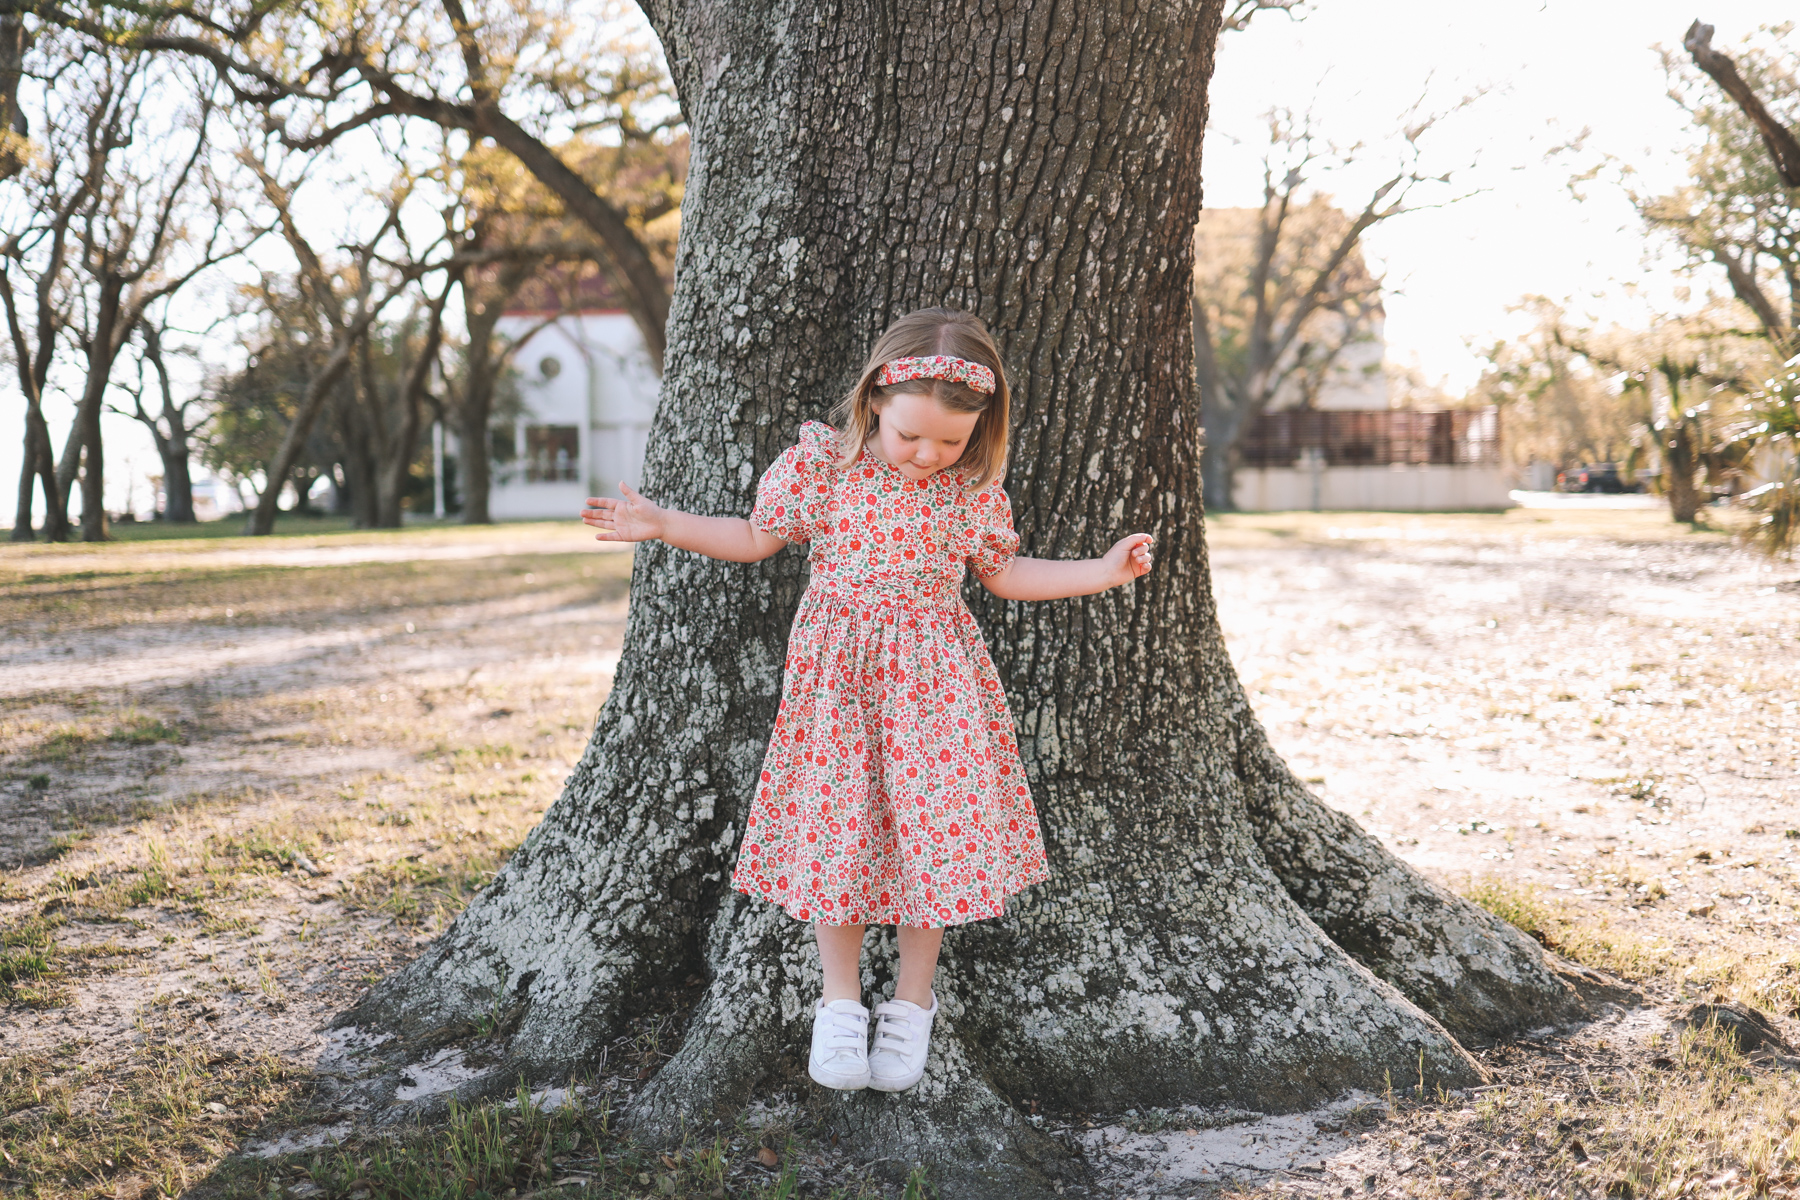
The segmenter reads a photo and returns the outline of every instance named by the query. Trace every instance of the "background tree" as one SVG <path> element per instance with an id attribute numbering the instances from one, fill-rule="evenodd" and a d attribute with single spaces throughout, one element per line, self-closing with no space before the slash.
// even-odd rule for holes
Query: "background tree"
<path id="1" fill-rule="evenodd" d="M 1406 212 L 1419 185 L 1447 183 L 1448 175 L 1427 176 L 1420 170 L 1420 140 L 1437 118 L 1415 120 L 1403 131 L 1402 163 L 1395 174 L 1378 184 L 1355 214 L 1339 211 L 1331 198 L 1310 188 L 1314 172 L 1341 168 L 1366 154 L 1365 146 L 1335 147 L 1313 133 L 1311 119 L 1278 109 L 1269 115 L 1262 208 L 1235 220 L 1203 220 L 1196 230 L 1193 312 L 1197 378 L 1206 442 L 1203 472 L 1209 509 L 1230 511 L 1239 435 L 1282 394 L 1315 395 L 1337 366 L 1346 348 L 1370 337 L 1372 321 L 1380 312 L 1380 285 L 1363 264 L 1361 240 L 1368 228 Z"/>
<path id="2" fill-rule="evenodd" d="M 285 153 L 273 138 L 264 138 L 257 154 L 247 148 L 239 157 L 259 180 L 263 196 L 298 267 L 293 280 L 294 294 L 310 312 L 305 355 L 308 373 L 305 388 L 295 400 L 280 442 L 269 459 L 256 507 L 247 517 L 246 532 L 257 536 L 271 533 L 290 472 L 304 459 L 318 417 L 350 371 L 353 388 L 380 381 L 368 371 L 368 340 L 385 310 L 427 277 L 453 278 L 456 270 L 469 262 L 461 236 L 454 227 L 437 234 L 422 247 L 410 244 L 402 215 L 421 180 L 405 162 L 394 165 L 395 175 L 366 219 L 369 231 L 340 245 L 340 258 L 328 261 L 315 247 L 296 216 L 295 194 L 318 157 Z M 366 421 L 351 432 L 359 447 L 379 453 L 362 491 L 375 502 L 373 520 L 383 520 L 381 471 L 389 471 L 395 488 L 411 454 L 391 441 L 368 441 L 372 431 Z M 354 412 L 369 422 L 387 418 L 364 402 Z M 448 294 L 447 286 L 437 292 L 438 321 Z M 416 405 L 417 393 L 407 390 L 403 405 Z M 433 357 L 441 328 L 429 338 Z M 414 377 L 408 372 L 403 390 L 414 388 Z M 412 433 L 416 439 L 416 407 Z"/>
<path id="3" fill-rule="evenodd" d="M 38 99 L 36 135 L 5 173 L 4 207 L 7 229 L 0 266 L 0 298 L 5 306 L 15 367 L 26 406 L 26 426 L 13 541 L 31 540 L 35 484 L 40 482 L 45 503 L 44 536 L 53 542 L 68 538 L 67 499 L 75 472 L 60 476 L 43 405 L 81 291 L 71 278 L 81 250 L 81 216 L 91 208 L 108 161 L 128 133 L 129 96 L 120 83 L 120 60 L 82 35 L 51 28 L 28 38 L 21 24 L 18 35 L 24 40 L 19 67 Z M 13 104 L 21 104 L 15 79 Z"/>
<path id="4" fill-rule="evenodd" d="M 1499 407 L 1504 416 L 1506 458 L 1519 469 L 1532 462 L 1547 462 L 1559 470 L 1582 463 L 1617 462 L 1630 468 L 1645 465 L 1644 450 L 1653 417 L 1644 391 L 1617 386 L 1573 346 L 1566 310 L 1543 297 L 1534 297 L 1519 306 L 1535 318 L 1531 330 L 1509 341 L 1495 343 L 1484 352 L 1489 364 L 1469 394 L 1477 401 Z"/>
<path id="5" fill-rule="evenodd" d="M 267 5 L 258 0 L 222 0 L 214 4 L 133 6 L 137 28 L 107 32 L 131 45 L 192 55 L 209 62 L 240 101 L 266 108 L 290 149 L 317 149 L 360 129 L 402 118 L 421 120 L 491 142 L 516 158 L 599 239 L 622 286 L 622 297 L 660 374 L 669 300 L 667 281 L 628 213 L 593 187 L 551 144 L 552 130 L 573 128 L 577 134 L 603 125 L 624 139 L 661 139 L 681 118 L 666 98 L 667 83 L 650 48 L 619 40 L 617 20 L 572 1 L 506 0 L 469 10 L 461 0 L 414 5 L 387 0 L 358 0 L 348 5 Z M 102 23 L 74 8 L 45 3 L 37 9 L 47 20 L 98 33 Z"/>
<path id="6" fill-rule="evenodd" d="M 201 403 L 204 395 L 199 391 L 178 402 L 167 360 L 168 351 L 166 339 L 169 329 L 166 320 L 147 315 L 140 319 L 136 337 L 138 352 L 135 384 L 122 383 L 120 389 L 130 395 L 134 406 L 129 410 L 115 407 L 111 410 L 137 420 L 150 434 L 162 464 L 163 505 L 157 518 L 169 524 L 191 524 L 196 521 L 191 476 L 191 462 L 205 415 L 195 415 L 194 406 Z M 160 402 L 160 410 L 152 414 L 142 402 L 147 385 L 146 370 L 154 382 Z"/>
<path id="7" fill-rule="evenodd" d="M 1763 30 L 1778 42 L 1768 49 L 1747 42 L 1739 62 L 1712 47 L 1713 27 L 1695 20 L 1683 39 L 1692 63 L 1724 93 L 1729 105 L 1693 86 L 1695 78 L 1668 55 L 1664 61 L 1678 81 L 1672 92 L 1708 137 L 1690 167 L 1691 186 L 1648 207 L 1651 223 L 1672 230 L 1695 258 L 1708 257 L 1725 268 L 1733 293 L 1756 315 L 1776 357 L 1792 356 L 1800 347 L 1800 136 L 1800 58 L 1789 47 L 1793 24 Z M 1757 516 L 1754 538 L 1771 556 L 1790 552 L 1800 525 L 1800 463 L 1792 427 L 1791 359 L 1751 395 L 1752 416 L 1730 445 L 1758 465 L 1767 482 L 1745 496 Z"/>
<path id="8" fill-rule="evenodd" d="M 312 383 L 330 357 L 332 341 L 316 307 L 306 301 L 292 275 L 265 272 L 243 288 L 234 317 L 246 356 L 239 367 L 214 370 L 204 390 L 208 418 L 200 438 L 201 458 L 206 466 L 241 493 L 248 488 L 252 507 L 259 500 L 273 463 Z M 320 425 L 305 442 L 300 466 L 294 468 L 296 488 L 310 490 L 308 482 L 349 458 L 337 431 Z M 336 383 L 325 391 L 326 407 L 354 405 L 346 371 L 340 371 Z M 354 504 L 353 476 L 345 472 L 341 497 L 348 511 Z"/>
<path id="9" fill-rule="evenodd" d="M 528 287 L 543 319 L 576 308 L 590 270 L 604 272 L 615 295 L 624 291 L 614 261 L 584 223 L 571 219 L 563 202 L 506 153 L 476 146 L 458 166 L 475 247 L 497 254 L 510 249 L 512 256 L 484 266 L 464 268 L 459 282 L 465 343 L 460 368 L 450 382 L 451 410 L 459 435 L 464 524 L 488 523 L 491 480 L 489 432 L 499 381 L 518 350 L 542 324 L 505 340 L 496 331 L 510 304 Z M 664 139 L 622 138 L 612 145 L 593 135 L 578 136 L 558 148 L 565 159 L 621 212 L 663 276 L 671 280 L 687 161 L 685 133 Z"/>
<path id="10" fill-rule="evenodd" d="M 695 141 L 664 388 L 645 466 L 645 493 L 693 512 L 747 513 L 758 475 L 850 382 L 875 334 L 899 313 L 937 302 L 979 311 L 997 332 L 1019 392 L 1009 483 L 1025 554 L 1093 555 L 1128 528 L 1155 532 L 1162 566 L 1139 587 L 1050 605 L 1005 604 L 972 591 L 1005 678 L 1055 874 L 1007 917 L 954 932 L 939 993 L 944 1008 L 926 1081 L 904 1098 L 865 1093 L 813 1100 L 814 1113 L 845 1141 L 895 1165 L 920 1157 L 955 1196 L 1039 1194 L 1076 1166 L 1014 1107 L 1103 1108 L 1195 1102 L 1291 1107 L 1395 1078 L 1459 1087 L 1483 1076 L 1456 1038 L 1490 1038 L 1579 1011 L 1578 997 L 1535 942 L 1430 883 L 1307 792 L 1274 754 L 1232 671 L 1208 587 L 1191 338 L 1192 225 L 1200 203 L 1200 145 L 1221 2 L 970 9 L 949 27 L 936 6 L 903 2 L 878 23 L 833 7 L 713 6 L 658 0 L 646 7 L 664 42 Z M 511 1089 L 519 1072 L 546 1079 L 598 1054 L 630 1017 L 704 979 L 678 1051 L 622 1116 L 645 1131 L 675 1132 L 795 1077 L 819 974 L 804 925 L 728 891 L 726 879 L 773 715 L 787 628 L 805 576 L 797 553 L 749 566 L 714 562 L 653 543 L 637 548 L 625 655 L 587 751 L 545 820 L 448 932 L 344 1019 L 399 1030 L 351 1086 L 370 1104 L 393 1104 L 409 1057 L 489 1028 L 501 1037 L 460 1096 Z M 892 944 L 873 955 L 870 984 L 891 982 Z"/>
<path id="11" fill-rule="evenodd" d="M 243 252 L 263 231 L 244 225 L 232 187 L 213 170 L 208 133 L 215 114 L 210 81 L 196 80 L 179 60 L 157 60 L 143 51 L 119 51 L 106 47 L 93 52 L 105 69 L 100 92 L 110 97 L 112 117 L 100 137 L 92 141 L 80 166 L 90 183 L 74 221 L 72 262 L 77 282 L 67 330 L 81 354 L 83 379 L 74 421 L 57 466 L 58 487 L 65 497 L 79 473 L 83 506 L 83 540 L 104 540 L 108 537 L 101 416 L 120 355 L 150 308 L 173 296 L 203 272 Z"/>
<path id="12" fill-rule="evenodd" d="M 1759 473 L 1768 481 L 1746 494 L 1758 515 L 1749 537 L 1771 558 L 1789 556 L 1800 541 L 1800 425 L 1800 354 L 1788 360 L 1748 398 L 1752 421 L 1738 440 L 1750 454 L 1764 457 Z"/>
<path id="13" fill-rule="evenodd" d="M 1583 462 L 1617 462 L 1627 474 L 1644 468 L 1669 502 L 1672 520 L 1691 523 L 1713 490 L 1733 487 L 1743 478 L 1750 450 L 1745 436 L 1750 424 L 1744 398 L 1771 369 L 1767 342 L 1756 328 L 1736 327 L 1743 308 L 1730 298 L 1718 298 L 1692 314 L 1652 314 L 1639 327 L 1585 325 L 1542 297 L 1528 304 L 1538 317 L 1534 330 L 1488 351 L 1490 365 L 1473 392 L 1505 410 L 1516 461 L 1538 458 L 1561 465 Z"/>
<path id="14" fill-rule="evenodd" d="M 1689 184 L 1666 195 L 1639 199 L 1648 224 L 1671 235 L 1693 263 L 1712 262 L 1724 269 L 1733 294 L 1754 314 L 1779 355 L 1785 357 L 1800 349 L 1796 326 L 1800 313 L 1800 144 L 1793 131 L 1800 116 L 1800 55 L 1786 46 L 1795 29 L 1789 24 L 1761 31 L 1773 44 L 1747 41 L 1735 60 L 1710 46 L 1714 28 L 1695 21 L 1684 38 L 1692 66 L 1668 50 L 1662 58 L 1671 79 L 1670 93 L 1704 137 L 1689 161 Z M 1702 72 L 1718 90 L 1702 82 Z"/>
<path id="15" fill-rule="evenodd" d="M 90 88 L 92 57 L 83 37 L 54 30 L 37 39 L 29 60 L 25 57 L 23 22 L 16 17 L 11 25 L 0 25 L 0 38 L 19 38 L 19 46 L 0 41 L 0 54 L 19 53 L 18 70 L 42 86 L 45 101 L 36 156 L 20 151 L 4 163 L 6 236 L 0 247 L 0 302 L 4 303 L 14 366 L 26 406 L 24 440 L 12 541 L 32 541 L 34 497 L 39 483 L 45 500 L 44 536 L 52 542 L 68 538 L 66 497 L 57 484 L 52 440 L 42 404 L 69 313 L 70 293 L 67 282 L 72 221 L 88 197 L 91 175 L 76 168 L 96 122 L 104 129 L 112 120 L 111 107 Z M 10 103 L 17 114 L 19 79 L 9 79 Z"/>

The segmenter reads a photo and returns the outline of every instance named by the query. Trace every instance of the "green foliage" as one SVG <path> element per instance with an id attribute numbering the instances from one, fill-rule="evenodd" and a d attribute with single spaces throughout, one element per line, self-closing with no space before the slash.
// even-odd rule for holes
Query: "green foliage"
<path id="1" fill-rule="evenodd" d="M 128 719 L 113 729 L 108 735 L 110 741 L 136 746 L 141 746 L 162 743 L 181 743 L 186 739 L 180 729 L 154 717 L 144 714 L 132 714 Z"/>
<path id="2" fill-rule="evenodd" d="M 1794 351 L 1793 301 L 1800 298 L 1800 243 L 1792 234 L 1800 225 L 1800 194 L 1785 186 L 1760 132 L 1735 102 L 1694 66 L 1680 49 L 1664 53 L 1664 64 L 1671 77 L 1671 96 L 1684 107 L 1701 139 L 1689 156 L 1687 184 L 1665 195 L 1635 198 L 1648 224 L 1670 238 L 1696 266 L 1732 264 L 1729 285 L 1784 356 Z M 1790 23 L 1764 27 L 1731 53 L 1740 74 L 1777 120 L 1792 128 L 1800 124 L 1800 45 L 1794 41 L 1795 27 Z M 1785 318 L 1768 289 L 1785 280 L 1789 304 Z"/>
<path id="3" fill-rule="evenodd" d="M 36 917 L 0 928 L 0 1000 L 32 1007 L 49 1007 L 61 1002 L 63 995 L 61 989 L 54 986 L 61 974 L 56 959 L 55 920 Z"/>
<path id="4" fill-rule="evenodd" d="M 1742 497 L 1757 517 L 1747 535 L 1750 541 L 1771 558 L 1789 556 L 1800 541 L 1800 355 L 1794 356 L 1772 375 L 1750 399 L 1758 422 L 1745 432 L 1742 440 L 1780 463 L 1775 477 Z"/>
<path id="5" fill-rule="evenodd" d="M 1489 878 L 1476 883 L 1464 892 L 1464 896 L 1543 944 L 1549 945 L 1555 924 L 1554 914 L 1535 891 L 1497 878 Z"/>

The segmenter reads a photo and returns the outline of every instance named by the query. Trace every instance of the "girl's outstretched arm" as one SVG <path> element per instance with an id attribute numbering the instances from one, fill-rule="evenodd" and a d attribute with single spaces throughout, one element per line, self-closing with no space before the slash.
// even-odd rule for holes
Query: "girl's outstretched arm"
<path id="1" fill-rule="evenodd" d="M 598 530 L 596 540 L 622 542 L 657 540 L 716 559 L 737 562 L 757 562 L 772 556 L 789 543 L 755 527 L 746 519 L 701 516 L 655 505 L 627 484 L 619 484 L 623 499 L 589 498 L 581 519 Z"/>
<path id="2" fill-rule="evenodd" d="M 1148 573 L 1153 566 L 1152 537 L 1145 533 L 1135 533 L 1119 541 L 1101 558 L 1082 560 L 1052 560 L 1016 557 L 1005 570 L 980 580 L 991 593 L 1004 599 L 1029 601 L 1057 599 L 1098 593 L 1132 581 Z"/>

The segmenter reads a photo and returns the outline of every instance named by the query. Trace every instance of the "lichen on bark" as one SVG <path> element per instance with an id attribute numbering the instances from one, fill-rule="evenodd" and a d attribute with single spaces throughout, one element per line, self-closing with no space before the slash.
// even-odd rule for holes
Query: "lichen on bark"
<path id="1" fill-rule="evenodd" d="M 1091 556 L 1131 529 L 1156 535 L 1160 565 L 1145 581 L 1098 596 L 1031 606 L 969 592 L 1006 681 L 1054 873 L 1001 920 L 960 927 L 947 938 L 932 1065 L 919 1090 L 900 1096 L 811 1094 L 820 1120 L 893 1164 L 926 1160 L 957 1196 L 1034 1190 L 1080 1169 L 1020 1111 L 1187 1104 L 1289 1109 L 1398 1079 L 1455 1087 L 1483 1077 L 1453 1033 L 1487 1038 L 1574 1012 L 1580 999 L 1530 942 L 1421 878 L 1299 787 L 1269 747 L 1231 667 L 1212 603 L 1202 510 L 1188 284 L 1219 0 L 1074 6 L 1024 2 L 962 13 L 954 23 L 917 0 L 862 6 L 650 0 L 694 138 L 662 393 L 643 488 L 654 499 L 701 513 L 746 514 L 758 475 L 847 385 L 878 330 L 906 310 L 942 303 L 978 312 L 1001 340 L 1017 405 L 1008 483 L 1026 555 Z M 805 1086 L 798 1075 L 819 978 L 809 932 L 768 906 L 730 893 L 726 881 L 775 705 L 788 622 L 806 579 L 800 553 L 740 567 L 649 544 L 637 548 L 625 654 L 587 752 L 540 828 L 446 934 L 345 1018 L 421 1036 L 506 1011 L 516 1027 L 497 1080 L 567 1072 L 616 1035 L 653 989 L 697 972 L 708 980 L 679 1050 L 625 1115 L 649 1137 L 740 1106 L 760 1089 Z M 892 984 L 892 937 L 879 938 L 868 963 L 871 992 Z"/>

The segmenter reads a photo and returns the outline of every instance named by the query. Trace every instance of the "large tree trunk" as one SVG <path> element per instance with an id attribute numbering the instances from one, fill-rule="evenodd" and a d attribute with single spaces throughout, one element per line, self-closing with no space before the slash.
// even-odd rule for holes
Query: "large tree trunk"
<path id="1" fill-rule="evenodd" d="M 34 540 L 33 517 L 35 486 L 40 464 L 40 436 L 38 426 L 41 422 L 41 416 L 34 408 L 28 407 L 26 418 L 20 473 L 15 508 L 15 517 L 10 536 L 11 542 L 30 542 Z M 51 494 L 46 496 L 47 504 L 53 508 L 53 486 Z"/>
<path id="2" fill-rule="evenodd" d="M 494 379 L 485 369 L 486 352 L 484 348 L 479 355 L 482 361 L 478 373 L 477 344 L 471 341 L 468 358 L 468 376 L 462 401 L 454 414 L 459 442 L 458 458 L 462 505 L 461 520 L 464 525 L 484 525 L 492 522 L 490 511 L 491 468 L 489 423 L 491 419 Z"/>
<path id="3" fill-rule="evenodd" d="M 1577 1012 L 1580 1001 L 1531 940 L 1428 883 L 1303 790 L 1271 750 L 1235 676 L 1215 618 L 1204 537 L 1189 301 L 1201 138 L 1221 0 L 1164 5 L 1000 6 L 947 21 L 921 0 L 870 10 L 767 2 L 695 7 L 662 0 L 647 5 L 667 50 L 695 137 L 665 375 L 643 486 L 654 499 L 703 513 L 748 513 L 758 475 L 849 384 L 875 334 L 899 313 L 938 302 L 979 311 L 999 335 L 1019 398 L 1009 485 L 1027 555 L 1090 556 L 1135 528 L 1158 535 L 1159 568 L 1136 586 L 1066 603 L 1007 604 L 970 592 L 997 653 L 1042 821 L 1054 878 L 1018 900 L 1008 917 L 952 930 L 938 989 L 944 1007 L 926 1079 L 913 1094 L 819 1097 L 817 1112 L 842 1137 L 896 1163 L 925 1159 L 953 1196 L 1033 1191 L 1070 1166 L 1014 1105 L 1091 1109 L 1197 1102 L 1289 1108 L 1393 1080 L 1467 1086 L 1483 1074 L 1451 1034 L 1486 1038 Z M 448 932 L 343 1019 L 438 1041 L 498 1011 L 512 1033 L 504 1063 L 462 1091 L 501 1090 L 521 1071 L 549 1077 L 596 1053 L 653 994 L 697 970 L 711 980 L 676 1055 L 633 1102 L 626 1118 L 651 1135 L 744 1102 L 759 1085 L 793 1082 L 820 979 L 808 928 L 726 886 L 775 706 L 788 623 L 805 580 L 798 552 L 753 567 L 719 563 L 652 543 L 637 549 L 626 651 L 589 747 L 545 821 Z M 872 955 L 871 984 L 891 987 L 891 942 Z M 370 1099 L 392 1098 L 398 1071 L 367 1087 Z"/>
<path id="4" fill-rule="evenodd" d="M 123 341 L 119 336 L 123 282 L 113 275 L 101 278 L 95 318 L 89 337 L 84 388 L 57 473 L 57 482 L 66 514 L 66 502 L 74 484 L 79 481 L 83 505 L 81 528 L 83 541 L 94 542 L 110 540 L 109 524 L 104 507 L 104 456 L 101 415 L 106 390 L 110 383 L 110 374 Z"/>
<path id="5" fill-rule="evenodd" d="M 173 434 L 159 445 L 164 470 L 164 489 L 165 501 L 162 521 L 174 524 L 191 524 L 196 522 L 193 499 L 188 431 L 181 424 L 178 412 L 172 419 Z"/>
<path id="6" fill-rule="evenodd" d="M 1201 457 L 1204 503 L 1209 511 L 1224 512 L 1235 510 L 1234 490 L 1237 453 L 1236 445 L 1241 426 L 1241 417 L 1227 406 L 1205 403 L 1203 393 L 1202 416 L 1204 443 Z"/>
<path id="7" fill-rule="evenodd" d="M 1691 523 L 1696 520 L 1702 499 L 1697 479 L 1699 465 L 1695 434 L 1690 422 L 1677 413 L 1672 418 L 1663 444 L 1667 482 L 1667 496 L 1673 522 Z"/>

